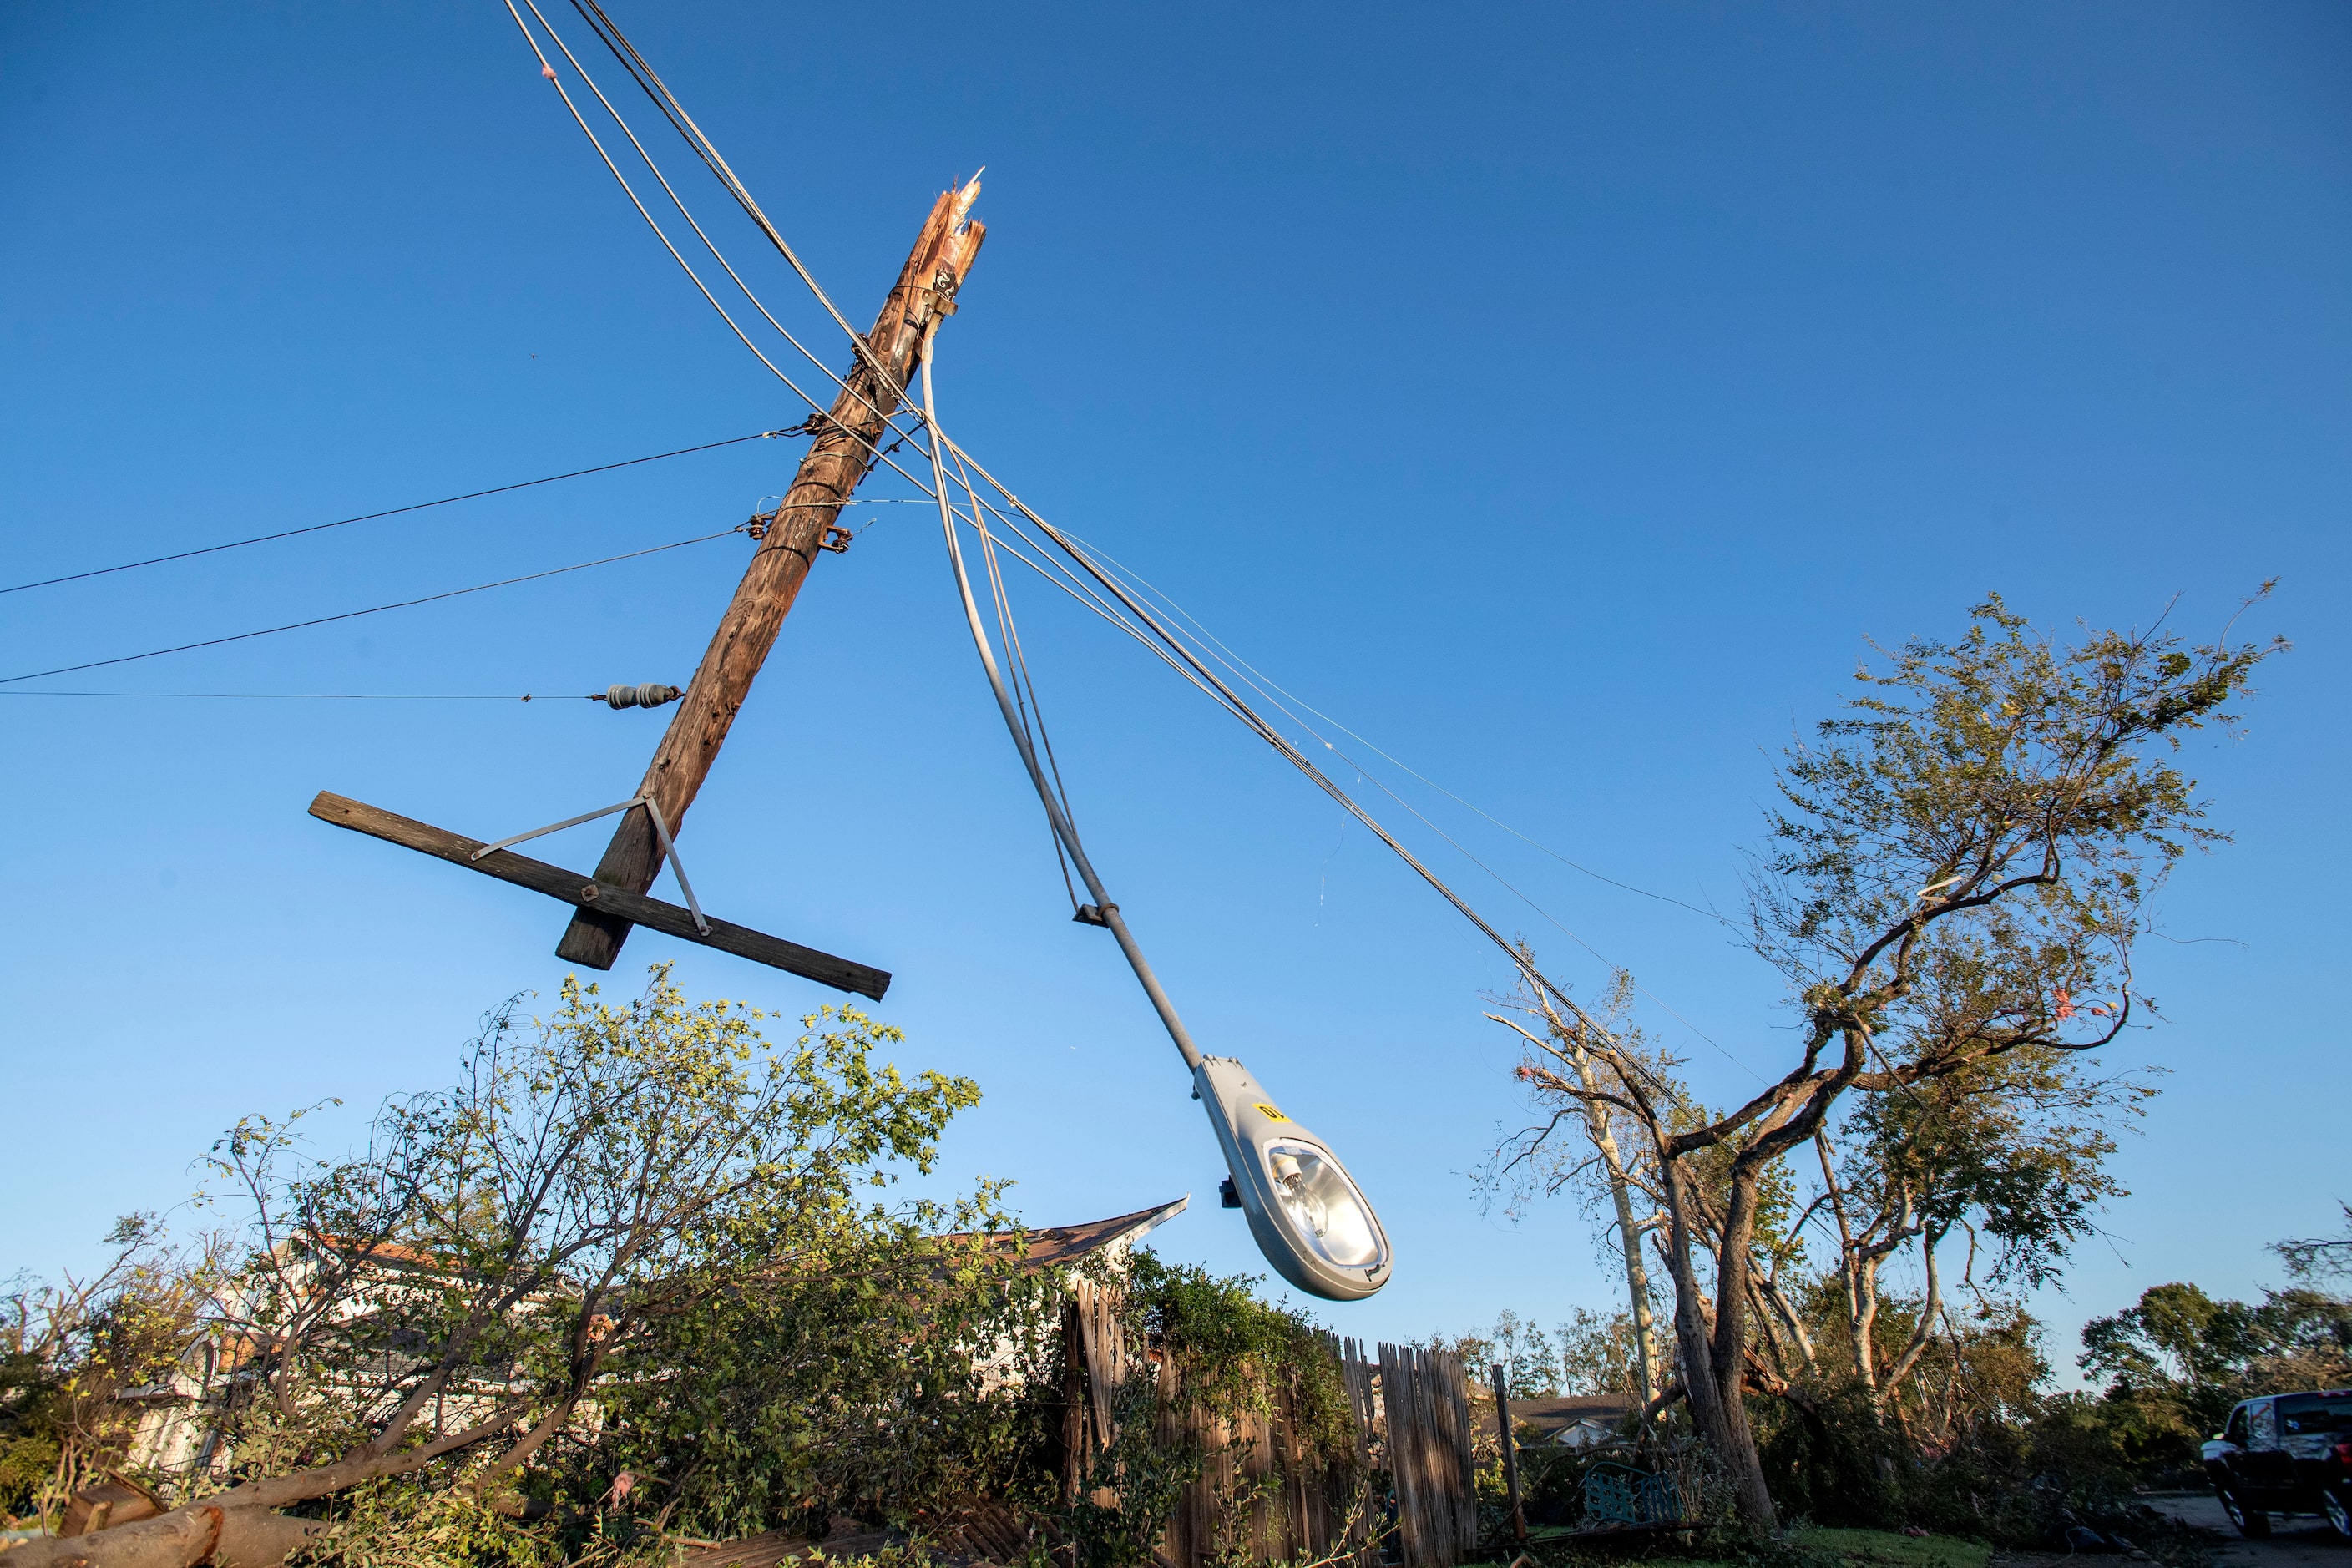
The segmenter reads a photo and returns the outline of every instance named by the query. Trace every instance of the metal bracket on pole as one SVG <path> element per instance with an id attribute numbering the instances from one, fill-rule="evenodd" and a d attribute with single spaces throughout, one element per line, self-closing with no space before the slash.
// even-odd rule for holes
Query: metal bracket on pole
<path id="1" fill-rule="evenodd" d="M 641 805 L 647 809 L 659 845 L 684 893 L 697 929 L 707 937 L 711 931 L 689 882 L 658 805 L 648 796 L 643 795 L 488 844 L 471 853 L 468 859 L 478 862 L 490 854 L 516 844 Z"/>

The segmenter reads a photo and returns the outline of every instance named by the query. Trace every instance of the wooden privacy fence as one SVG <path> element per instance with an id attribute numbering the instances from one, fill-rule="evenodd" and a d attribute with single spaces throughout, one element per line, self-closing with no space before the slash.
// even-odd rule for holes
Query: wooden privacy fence
<path id="1" fill-rule="evenodd" d="M 1357 1509 L 1359 1476 L 1327 1468 L 1303 1441 L 1294 1394 L 1288 1388 L 1274 1390 L 1270 1412 L 1244 1411 L 1234 1419 L 1205 1419 L 1160 1405 L 1161 1440 L 1199 1442 L 1207 1457 L 1202 1475 L 1181 1493 L 1160 1542 L 1160 1554 L 1167 1563 L 1189 1568 L 1232 1552 L 1255 1562 L 1336 1560 L 1364 1568 L 1379 1568 L 1378 1549 L 1369 1546 L 1377 1521 L 1371 1508 Z"/>
<path id="2" fill-rule="evenodd" d="M 1314 1451 L 1292 1388 L 1273 1389 L 1267 1407 L 1221 1417 L 1184 1406 L 1181 1364 L 1160 1363 L 1154 1418 L 1159 1443 L 1204 1454 L 1203 1473 L 1179 1493 L 1157 1552 L 1166 1568 L 1190 1568 L 1231 1553 L 1255 1562 L 1321 1561 L 1353 1568 L 1449 1568 L 1476 1552 L 1478 1526 L 1467 1381 L 1461 1359 L 1449 1352 L 1380 1344 L 1374 1360 L 1359 1342 L 1324 1337 L 1339 1365 L 1355 1426 L 1354 1454 L 1333 1465 Z M 1064 1320 L 1062 1461 L 1065 1501 L 1076 1501 L 1090 1464 L 1113 1437 L 1118 1392 L 1133 1372 L 1113 1292 L 1082 1279 L 1073 1291 Z"/>
<path id="3" fill-rule="evenodd" d="M 1376 1384 L 1358 1342 L 1350 1340 L 1342 1348 L 1342 1367 L 1362 1423 L 1373 1401 L 1353 1392 L 1360 1385 L 1377 1394 L 1378 1461 L 1389 1475 L 1393 1495 L 1394 1552 L 1405 1568 L 1439 1568 L 1462 1562 L 1477 1550 L 1479 1531 L 1467 1379 L 1461 1358 L 1450 1352 L 1380 1344 Z"/>

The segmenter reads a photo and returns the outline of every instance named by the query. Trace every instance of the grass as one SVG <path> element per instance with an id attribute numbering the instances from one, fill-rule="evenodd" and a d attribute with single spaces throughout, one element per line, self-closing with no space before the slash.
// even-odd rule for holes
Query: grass
<path id="1" fill-rule="evenodd" d="M 1915 1537 L 1896 1532 L 1858 1529 L 1808 1528 L 1795 1532 L 1792 1542 L 1802 1552 L 1833 1564 L 1853 1564 L 1859 1568 L 1987 1568 L 1991 1549 L 1984 1544 L 1942 1535 Z"/>
<path id="2" fill-rule="evenodd" d="M 1992 1549 L 1982 1543 L 1940 1535 L 1918 1537 L 1875 1530 L 1805 1527 L 1794 1531 L 1763 1559 L 1776 1568 L 1988 1568 Z M 1740 1561 L 1679 1556 L 1662 1552 L 1645 1557 L 1642 1568 L 1758 1568 L 1757 1559 Z"/>

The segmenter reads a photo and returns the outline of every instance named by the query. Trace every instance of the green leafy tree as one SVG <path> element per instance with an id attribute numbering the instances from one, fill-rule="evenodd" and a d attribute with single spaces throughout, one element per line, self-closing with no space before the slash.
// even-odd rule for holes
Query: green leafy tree
<path id="1" fill-rule="evenodd" d="M 789 1047 L 764 1038 L 757 1010 L 727 1002 L 693 1003 L 657 968 L 643 995 L 618 1005 L 569 980 L 551 1017 L 533 1021 L 505 1008 L 465 1051 L 455 1087 L 385 1104 L 361 1154 L 321 1160 L 300 1145 L 299 1120 L 242 1121 L 215 1151 L 226 1204 L 240 1200 L 251 1246 L 245 1271 L 224 1299 L 226 1339 L 247 1349 L 241 1402 L 225 1415 L 233 1483 L 163 1515 L 73 1542 L 24 1546 L 18 1568 L 35 1568 L 68 1551 L 92 1564 L 195 1561 L 210 1548 L 268 1561 L 289 1542 L 278 1509 L 349 1495 L 455 1499 L 458 1509 L 510 1510 L 554 1479 L 593 1472 L 601 1403 L 609 1386 L 643 1434 L 659 1429 L 657 1395 L 628 1400 L 622 1373 L 657 1383 L 706 1326 L 794 1262 L 867 1268 L 860 1290 L 908 1281 L 908 1251 L 937 1255 L 914 1210 L 880 1202 L 898 1169 L 929 1170 L 941 1130 L 979 1095 L 971 1080 L 927 1072 L 909 1079 L 876 1055 L 899 1037 L 852 1009 L 824 1009 Z M 653 1450 L 646 1493 L 690 1495 L 689 1469 L 708 1450 Z M 347 1532 L 330 1552 L 366 1546 Z"/>
<path id="2" fill-rule="evenodd" d="M 1774 1173 L 1826 1128 L 1847 1094 L 1887 1098 L 1989 1070 L 2003 1058 L 2095 1052 L 2151 1010 L 2132 986 L 2131 959 L 2151 895 L 2183 854 L 2225 841 L 2173 757 L 2187 735 L 2210 724 L 2226 727 L 2257 666 L 2284 644 L 2190 646 L 2167 630 L 2089 632 L 2072 645 L 2039 632 L 1995 596 L 1976 607 L 1964 637 L 1904 644 L 1883 671 L 1858 671 L 1863 692 L 1784 757 L 1769 847 L 1753 863 L 1746 942 L 1780 972 L 1797 1009 L 1797 1059 L 1746 1102 L 1691 1122 L 1689 1102 L 1658 1066 L 1587 1014 L 1570 1019 L 1578 1049 L 1598 1067 L 1597 1085 L 1557 1074 L 1557 1093 L 1609 1106 L 1641 1131 L 1662 1203 L 1681 1389 L 1694 1421 L 1728 1473 L 1744 1521 L 1769 1526 L 1775 1512 L 1744 1400 L 1758 1335 L 1759 1236 L 1769 1240 Z"/>
<path id="3" fill-rule="evenodd" d="M 926 1202 L 887 1209 L 837 1194 L 814 1205 L 798 1201 L 740 1213 L 690 1269 L 661 1279 L 640 1301 L 644 1331 L 613 1363 L 612 1379 L 597 1394 L 604 1426 L 580 1454 L 569 1491 L 594 1495 L 622 1473 L 644 1478 L 639 1504 L 658 1521 L 698 1536 L 731 1536 L 793 1521 L 820 1539 L 831 1516 L 846 1515 L 920 1533 L 951 1525 L 959 1503 L 1011 1489 L 1037 1421 L 1031 1399 L 1060 1321 L 1061 1276 L 1024 1268 L 1017 1246 L 998 1245 L 990 1235 L 1008 1224 L 986 1190 L 951 1208 Z"/>
<path id="4" fill-rule="evenodd" d="M 2233 1404 L 2255 1394 L 2340 1384 L 2352 1379 L 2352 1300 L 2303 1285 L 2267 1292 L 2260 1304 L 2214 1299 L 2195 1284 L 2174 1282 L 2150 1288 L 2130 1309 L 2086 1322 L 2082 1333 L 2082 1369 L 2108 1380 L 2102 1412 L 2131 1463 L 2184 1464 L 2193 1459 L 2199 1439 L 2219 1429 Z"/>
<path id="5" fill-rule="evenodd" d="M 2095 1231 L 2096 1211 L 2125 1193 L 2107 1169 L 2116 1122 L 2136 1114 L 2152 1089 L 2131 1078 L 2101 1075 L 2074 1052 L 2029 1045 L 1976 1061 L 1948 1074 L 1853 1097 L 1854 1108 L 1836 1128 L 1820 1126 L 1812 1138 L 1821 1183 L 1806 1214 L 1822 1223 L 1832 1243 L 1828 1289 L 1816 1293 L 1818 1311 L 1871 1408 L 1904 1418 L 1900 1397 L 1908 1386 L 1923 1410 L 1933 1405 L 1925 1385 L 1909 1383 L 1932 1360 L 1953 1365 L 1951 1355 L 1937 1356 L 1937 1337 L 1948 1326 L 1943 1245 L 1958 1231 L 1968 1243 L 1959 1283 L 1985 1301 L 1985 1290 L 2044 1284 L 2056 1277 L 2074 1246 Z M 1916 1258 L 1922 1283 L 1917 1298 L 1893 1318 L 1884 1311 L 1883 1268 L 1906 1252 Z"/>
<path id="6" fill-rule="evenodd" d="M 1512 1398 L 1536 1397 L 1559 1392 L 1561 1373 L 1554 1338 L 1533 1321 L 1507 1308 L 1499 1312 L 1494 1326 L 1483 1332 L 1432 1335 L 1426 1343 L 1433 1348 L 1446 1350 L 1461 1357 L 1474 1384 L 1484 1387 L 1494 1366 L 1503 1368 L 1507 1394 Z"/>
<path id="7" fill-rule="evenodd" d="M 108 1472 L 138 1470 L 133 1450 L 142 1419 L 151 1407 L 118 1397 L 126 1391 L 169 1384 L 192 1349 L 209 1336 L 226 1238 L 208 1234 L 177 1245 L 154 1214 L 122 1217 L 105 1239 L 111 1254 L 93 1274 L 48 1282 L 20 1276 L 0 1298 L 0 1511 L 51 1523 L 75 1489 Z"/>
<path id="8" fill-rule="evenodd" d="M 1622 1309 L 1607 1313 L 1573 1307 L 1566 1319 L 1559 1323 L 1552 1337 L 1558 1348 L 1560 1394 L 1591 1397 L 1638 1400 L 1643 1392 L 1639 1368 L 1640 1342 L 1631 1311 Z"/>

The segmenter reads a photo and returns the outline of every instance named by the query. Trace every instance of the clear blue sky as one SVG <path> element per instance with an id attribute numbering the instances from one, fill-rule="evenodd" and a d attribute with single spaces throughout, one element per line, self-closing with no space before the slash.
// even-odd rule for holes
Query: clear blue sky
<path id="1" fill-rule="evenodd" d="M 868 319 L 934 193 L 984 162 L 990 242 L 942 347 L 942 412 L 1024 495 L 1152 579 L 1283 682 L 1449 787 L 1609 876 L 1696 900 L 1732 900 L 1777 747 L 1837 700 L 1867 639 L 1951 632 L 1987 588 L 2042 618 L 2216 628 L 2263 578 L 2284 585 L 2241 631 L 2293 636 L 2235 741 L 2189 754 L 2235 846 L 2181 869 L 2140 973 L 2170 1020 L 2134 1049 L 2171 1076 L 2118 1166 L 2132 1191 L 2047 1312 L 2063 1364 L 2078 1321 L 2174 1277 L 2242 1294 L 2276 1277 L 2263 1242 L 2333 1227 L 2351 1080 L 2340 1017 L 2352 227 L 2352 11 L 2276 4 L 1097 9 L 623 5 L 618 13 L 851 314 Z M 12 582 L 788 424 L 803 413 L 724 331 L 621 201 L 494 0 L 457 5 L 0 7 L 0 512 Z M 559 981 L 560 907 L 307 819 L 322 786 L 488 838 L 625 796 L 662 721 L 583 704 L 209 702 L 5 697 L 0 1268 L 75 1262 L 116 1213 L 184 1194 L 193 1156 L 240 1113 L 436 1085 L 486 1006 Z M 1005 1174 L 1033 1222 L 1090 1217 L 1193 1194 L 1162 1247 L 1227 1270 L 1257 1266 L 1178 1065 L 1103 933 L 1071 925 L 1044 832 L 956 618 L 933 523 L 889 507 L 849 554 L 822 560 L 682 841 L 711 910 L 891 969 L 908 1062 L 972 1073 L 988 1093 L 948 1145 L 953 1175 Z M 1090 845 L 1204 1046 L 1238 1056 L 1349 1156 L 1384 1213 L 1402 1260 L 1388 1291 L 1330 1320 L 1385 1338 L 1613 1300 L 1576 1205 L 1482 1217 L 1465 1175 L 1517 1110 L 1482 994 L 1509 981 L 1498 956 L 1297 777 L 1133 647 L 1031 591 L 1024 623 Z M 795 449 L 776 442 L 0 600 L 0 676 L 407 597 L 727 527 L 785 482 Z M 734 541 L 370 619 L 32 685 L 134 691 L 572 692 L 689 675 L 743 552 Z M 1440 823 L 1727 1049 L 1684 1039 L 1699 1089 L 1720 1102 L 1782 1068 L 1790 1035 L 1773 976 L 1706 922 L 1580 875 L 1456 811 Z M 828 993 L 642 933 L 618 978 L 670 957 L 689 986 L 797 1014 Z M 1502 925 L 1588 986 L 1595 961 L 1416 825 L 1410 836 Z M 706 183 L 688 187 L 772 300 L 839 358 L 820 318 Z M 593 864 L 593 828 L 551 841 L 546 858 Z"/>

